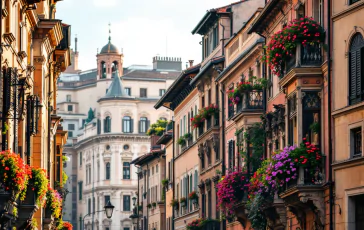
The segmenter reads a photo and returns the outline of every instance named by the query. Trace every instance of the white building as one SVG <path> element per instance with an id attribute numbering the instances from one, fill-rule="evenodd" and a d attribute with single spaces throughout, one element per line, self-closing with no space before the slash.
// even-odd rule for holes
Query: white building
<path id="1" fill-rule="evenodd" d="M 86 71 L 78 71 L 78 63 L 77 40 L 75 50 L 72 54 L 72 65 L 61 77 L 58 83 L 57 113 L 63 118 L 63 127 L 69 130 L 69 138 L 64 152 L 70 156 L 71 162 L 67 162 L 67 167 L 72 167 L 70 178 L 71 185 L 68 190 L 72 193 L 67 198 L 73 202 L 66 202 L 65 212 L 70 216 L 75 229 L 80 229 L 81 220 L 86 214 L 102 210 L 108 199 L 115 207 L 112 219 L 107 219 L 105 214 L 101 212 L 85 217 L 84 229 L 90 229 L 93 222 L 95 230 L 132 230 L 132 223 L 129 217 L 132 213 L 132 198 L 136 196 L 137 186 L 137 179 L 136 168 L 130 166 L 129 161 L 150 151 L 150 140 L 146 133 L 150 124 L 155 122 L 159 119 L 171 119 L 169 110 L 155 110 L 153 106 L 177 77 L 181 70 L 181 58 L 153 57 L 153 68 L 135 65 L 130 68 L 123 68 L 123 55 L 111 42 L 110 36 L 109 41 L 97 56 L 97 68 Z"/>

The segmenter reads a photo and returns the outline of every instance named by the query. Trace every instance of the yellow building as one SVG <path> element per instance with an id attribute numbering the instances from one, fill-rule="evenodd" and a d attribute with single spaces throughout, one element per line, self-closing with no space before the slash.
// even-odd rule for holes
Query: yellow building
<path id="1" fill-rule="evenodd" d="M 66 194 L 62 186 L 62 149 L 68 135 L 60 125 L 61 117 L 56 115 L 56 83 L 59 76 L 70 64 L 70 26 L 62 23 L 60 19 L 55 19 L 56 6 L 57 0 L 46 1 L 22 0 L 18 1 L 6 0 L 2 2 L 1 27 L 1 61 L 2 73 L 0 77 L 1 113 L 1 145 L 2 151 L 7 150 L 19 154 L 28 165 L 46 169 L 50 183 L 50 187 L 55 188 L 64 196 Z M 39 228 L 43 230 L 44 210 L 38 206 L 38 210 L 34 215 L 38 223 Z"/>

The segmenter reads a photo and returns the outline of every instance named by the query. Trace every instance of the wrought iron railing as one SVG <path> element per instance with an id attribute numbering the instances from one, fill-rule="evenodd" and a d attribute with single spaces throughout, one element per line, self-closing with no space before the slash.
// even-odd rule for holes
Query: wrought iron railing
<path id="1" fill-rule="evenodd" d="M 296 67 L 312 67 L 319 66 L 321 65 L 323 60 L 322 45 L 320 44 L 315 43 L 313 44 L 308 44 L 304 45 L 298 44 L 295 51 L 292 54 L 282 65 L 282 77 L 286 74 L 292 69 Z"/>

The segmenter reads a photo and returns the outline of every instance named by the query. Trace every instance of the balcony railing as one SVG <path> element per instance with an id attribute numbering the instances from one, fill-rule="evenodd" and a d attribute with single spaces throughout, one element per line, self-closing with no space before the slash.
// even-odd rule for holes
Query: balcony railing
<path id="1" fill-rule="evenodd" d="M 214 127 L 218 127 L 219 125 L 219 113 L 215 114 L 205 120 L 202 125 L 198 127 L 198 137 L 202 135 L 209 130 Z M 205 125 L 206 122 L 206 127 Z"/>
<path id="2" fill-rule="evenodd" d="M 321 66 L 323 60 L 322 49 L 322 44 L 318 44 L 314 43 L 316 44 L 308 44 L 304 46 L 300 44 L 297 45 L 296 50 L 291 57 L 285 62 L 283 67 L 282 70 L 282 77 L 286 74 L 292 69 L 296 67 L 316 67 Z"/>
<path id="3" fill-rule="evenodd" d="M 255 91 L 248 91 L 243 94 L 242 99 L 236 106 L 237 113 L 242 112 L 245 110 L 250 110 L 255 109 L 259 110 L 263 109 L 263 91 L 259 91 L 253 90 Z"/>

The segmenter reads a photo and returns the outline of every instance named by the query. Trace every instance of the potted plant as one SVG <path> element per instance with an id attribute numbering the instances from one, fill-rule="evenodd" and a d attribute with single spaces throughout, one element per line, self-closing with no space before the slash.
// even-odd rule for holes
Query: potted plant
<path id="1" fill-rule="evenodd" d="M 156 208 L 156 202 L 153 202 L 152 204 L 153 208 Z"/>
<path id="2" fill-rule="evenodd" d="M 192 191 L 189 195 L 189 201 L 190 199 L 193 203 L 197 203 L 198 201 L 198 196 L 196 192 L 197 191 Z"/>
<path id="3" fill-rule="evenodd" d="M 177 143 L 182 146 L 185 146 L 186 145 L 186 141 L 184 137 L 185 136 L 181 136 L 178 140 Z"/>
<path id="4" fill-rule="evenodd" d="M 176 211 L 179 207 L 179 203 L 177 199 L 172 199 L 170 203 L 170 206 L 174 208 Z"/>
<path id="5" fill-rule="evenodd" d="M 185 207 L 187 203 L 187 199 L 185 197 L 181 197 L 180 199 L 180 203 L 182 207 Z"/>
<path id="6" fill-rule="evenodd" d="M 20 200 L 24 200 L 25 196 L 25 192 L 21 192 L 26 190 L 28 183 L 29 176 L 30 172 L 29 168 L 26 166 L 21 158 L 19 154 L 12 153 L 9 151 L 4 151 L 0 153 L 0 162 L 2 163 L 2 167 L 0 167 L 0 186 L 4 191 L 4 193 L 8 193 L 10 198 L 14 201 L 20 196 Z"/>
<path id="7" fill-rule="evenodd" d="M 162 186 L 166 188 L 168 185 L 169 180 L 167 179 L 163 179 L 161 182 Z"/>
<path id="8" fill-rule="evenodd" d="M 150 202 L 148 205 L 147 203 L 147 208 L 150 208 L 148 209 L 152 208 L 152 204 Z"/>
<path id="9" fill-rule="evenodd" d="M 55 218 L 59 218 L 61 214 L 62 208 L 62 199 L 59 193 L 55 190 L 51 188 L 48 188 L 48 190 L 46 194 L 46 201 L 45 212 L 47 217 L 50 216 L 54 217 Z"/>
<path id="10" fill-rule="evenodd" d="M 192 118 L 191 119 L 191 125 L 194 127 L 192 128 L 197 128 L 201 126 L 205 120 L 205 119 L 201 114 L 197 114 Z"/>

